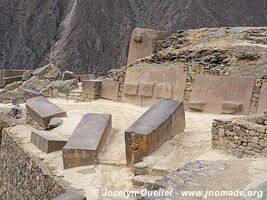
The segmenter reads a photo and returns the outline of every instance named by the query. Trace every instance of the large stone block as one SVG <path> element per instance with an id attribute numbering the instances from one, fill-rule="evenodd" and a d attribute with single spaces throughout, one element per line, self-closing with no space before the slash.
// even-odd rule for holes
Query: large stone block
<path id="1" fill-rule="evenodd" d="M 135 163 L 140 162 L 144 157 L 149 155 L 158 149 L 162 144 L 168 140 L 172 139 L 175 135 L 183 132 L 185 128 L 185 116 L 184 107 L 183 103 L 175 100 L 165 100 L 161 99 L 156 103 L 136 121 L 126 130 L 125 135 L 125 142 L 126 154 L 127 166 L 131 166 Z"/>
<path id="2" fill-rule="evenodd" d="M 102 81 L 100 80 L 84 80 L 86 81 L 82 81 L 82 93 L 86 95 L 87 95 L 93 99 L 98 99 L 100 97 L 101 87 Z"/>
<path id="3" fill-rule="evenodd" d="M 86 200 L 88 199 L 84 196 L 80 194 L 69 191 L 66 192 L 55 198 L 52 199 L 54 200 Z"/>
<path id="4" fill-rule="evenodd" d="M 118 81 L 109 80 L 107 79 L 103 79 L 102 82 L 102 84 L 100 96 L 101 98 L 108 99 L 113 101 L 117 101 L 118 100 L 118 96 L 119 92 L 120 84 Z"/>
<path id="5" fill-rule="evenodd" d="M 265 110 L 266 112 L 267 110 L 267 82 L 263 82 L 263 84 L 261 90 L 259 102 L 258 109 L 257 113 L 259 114 L 263 114 Z"/>
<path id="6" fill-rule="evenodd" d="M 98 155 L 102 148 L 107 138 L 111 131 L 112 125 L 111 114 L 102 114 L 90 113 L 85 115 L 84 115 L 82 119 L 76 128 L 68 142 L 63 149 L 63 159 L 64 169 L 72 168 L 75 167 L 88 165 L 97 164 L 98 160 Z"/>
<path id="7" fill-rule="evenodd" d="M 157 30 L 153 30 L 141 28 L 136 28 L 132 33 L 129 50 L 128 59 L 127 63 L 130 64 L 137 60 L 137 59 L 142 58 L 148 56 L 153 53 L 153 51 L 156 45 L 156 42 L 165 38 L 166 36 L 166 32 Z"/>
<path id="8" fill-rule="evenodd" d="M 154 84 L 152 83 L 140 83 L 139 86 L 139 95 L 143 97 L 152 97 L 153 95 L 154 88 Z"/>
<path id="9" fill-rule="evenodd" d="M 62 150 L 62 149 L 67 142 L 68 141 L 64 139 L 51 133 L 44 131 L 32 131 L 31 136 L 31 143 L 33 144 L 42 151 L 48 154 L 52 152 Z"/>
<path id="10" fill-rule="evenodd" d="M 195 102 L 202 102 L 206 105 L 203 106 L 203 112 L 210 113 L 218 114 L 228 112 L 229 114 L 229 102 L 234 102 L 237 104 L 235 107 L 239 105 L 239 109 L 237 108 L 233 108 L 233 103 L 232 104 L 232 109 L 236 109 L 234 114 L 248 114 L 249 112 L 250 106 L 255 80 L 254 78 L 236 77 L 219 76 L 205 75 L 196 75 L 190 98 L 190 101 Z M 225 110 L 227 106 L 228 111 Z M 226 104 L 228 101 L 228 106 Z"/>
<path id="11" fill-rule="evenodd" d="M 170 84 L 157 84 L 155 88 L 155 94 L 157 98 L 170 99 L 172 98 L 172 85 Z"/>
<path id="12" fill-rule="evenodd" d="M 136 96 L 138 93 L 138 84 L 125 84 L 124 86 L 123 93 L 126 95 L 132 95 Z"/>
<path id="13" fill-rule="evenodd" d="M 34 90 L 22 88 L 18 88 L 18 92 L 24 93 L 23 94 L 23 99 L 25 103 L 28 99 L 34 98 L 40 96 L 42 96 L 40 92 Z"/>
<path id="14" fill-rule="evenodd" d="M 67 116 L 66 112 L 56 105 L 51 102 L 45 98 L 41 96 L 27 100 L 26 103 L 26 107 L 29 114 L 31 118 L 44 128 L 47 128 L 50 120 L 55 117 L 65 117 Z"/>
<path id="15" fill-rule="evenodd" d="M 139 63 L 133 67 L 127 68 L 126 73 L 125 83 L 124 88 L 126 91 L 126 93 L 130 93 L 125 88 L 125 86 L 130 85 L 138 85 L 138 91 L 137 95 L 130 95 L 124 93 L 122 96 L 122 102 L 132 103 L 143 106 L 150 106 L 154 104 L 159 98 L 170 99 L 181 101 L 183 101 L 184 97 L 185 86 L 186 80 L 186 76 L 183 72 L 183 65 L 179 64 L 155 64 Z"/>

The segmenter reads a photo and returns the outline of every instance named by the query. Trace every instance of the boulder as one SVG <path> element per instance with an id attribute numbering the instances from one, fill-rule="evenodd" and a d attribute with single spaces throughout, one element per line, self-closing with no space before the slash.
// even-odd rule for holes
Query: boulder
<path id="1" fill-rule="evenodd" d="M 42 80 L 38 79 L 38 77 L 33 77 L 28 80 L 24 82 L 23 83 L 21 86 L 23 88 L 35 90 L 40 92 L 41 91 L 46 88 L 48 88 L 51 84 L 52 82 L 51 81 L 46 79 Z"/>
<path id="2" fill-rule="evenodd" d="M 33 76 L 37 76 L 42 79 L 57 80 L 60 78 L 61 74 L 60 70 L 53 64 L 49 64 L 45 66 L 37 69 L 33 72 Z"/>
<path id="3" fill-rule="evenodd" d="M 22 75 L 22 81 L 25 81 L 31 78 L 32 76 L 32 71 L 25 71 Z"/>
<path id="4" fill-rule="evenodd" d="M 70 79 L 72 80 L 58 80 L 54 82 L 53 82 L 51 86 L 52 90 L 57 89 L 59 93 L 67 94 L 72 90 L 78 88 L 78 80 L 74 79 Z"/>

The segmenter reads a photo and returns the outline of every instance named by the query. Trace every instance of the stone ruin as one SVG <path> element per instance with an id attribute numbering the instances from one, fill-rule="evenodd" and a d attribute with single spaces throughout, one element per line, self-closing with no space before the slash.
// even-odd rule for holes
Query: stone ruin
<path id="1" fill-rule="evenodd" d="M 27 199 L 31 191 L 28 184 L 33 182 L 35 199 L 86 199 L 85 195 L 71 186 L 64 185 L 61 180 L 37 159 L 25 150 L 35 147 L 34 152 L 48 163 L 52 160 L 60 158 L 60 167 L 57 166 L 58 174 L 69 176 L 69 171 L 74 174 L 85 173 L 84 178 L 96 168 L 103 173 L 99 168 L 116 167 L 123 173 L 125 165 L 131 173 L 132 186 L 156 190 L 160 188 L 184 187 L 191 186 L 191 182 L 213 181 L 202 177 L 211 177 L 217 173 L 224 178 L 223 173 L 229 173 L 227 169 L 233 167 L 231 163 L 220 162 L 198 161 L 190 162 L 177 170 L 158 168 L 156 158 L 164 148 L 172 146 L 181 137 L 185 137 L 193 131 L 196 135 L 199 130 L 187 130 L 186 122 L 192 120 L 192 117 L 226 115 L 227 119 L 214 119 L 211 125 L 211 148 L 229 152 L 234 156 L 240 159 L 244 157 L 250 159 L 251 157 L 260 158 L 267 156 L 267 134 L 266 97 L 267 81 L 266 76 L 244 76 L 243 72 L 239 76 L 230 66 L 247 60 L 260 62 L 262 56 L 260 52 L 256 55 L 240 53 L 234 56 L 229 54 L 236 52 L 232 49 L 204 48 L 199 49 L 194 46 L 219 37 L 216 32 L 228 34 L 231 39 L 236 37 L 227 29 L 212 30 L 209 37 L 198 42 L 199 35 L 190 32 L 182 31 L 166 38 L 166 33 L 161 31 L 154 31 L 140 28 L 133 31 L 128 58 L 128 65 L 120 69 L 114 69 L 110 71 L 108 77 L 97 77 L 87 74 L 75 74 L 69 71 L 61 72 L 53 63 L 32 71 L 1 70 L 1 83 L 4 88 L 0 93 L 1 102 L 16 105 L 8 111 L 8 118 L 13 118 L 12 125 L 15 127 L 5 128 L 11 125 L 10 119 L 1 119 L 3 163 L 6 165 L 0 173 L 12 174 L 18 172 L 26 171 L 26 175 L 21 180 L 27 180 L 27 174 L 33 177 L 30 182 L 20 183 L 8 175 L 3 181 L 4 185 L 11 186 L 6 190 L 9 196 L 15 197 L 11 190 L 22 190 L 21 198 Z M 91 105 L 105 108 L 105 102 L 115 102 L 109 108 L 118 104 L 116 112 L 120 112 L 122 118 L 110 113 L 100 111 L 96 108 L 93 112 L 81 112 L 87 106 Z M 82 106 L 77 109 L 77 113 L 68 114 L 70 109 L 66 104 L 58 103 L 62 99 L 67 100 L 74 99 L 69 104 L 76 108 L 75 103 L 83 102 Z M 134 116 L 129 116 L 131 123 L 119 122 L 123 117 L 123 106 L 129 106 Z M 21 130 L 16 130 L 17 125 L 26 123 L 30 125 L 24 135 L 18 136 Z M 110 157 L 120 154 L 123 150 L 122 163 L 110 162 Z M 123 141 L 115 137 L 118 127 L 122 130 Z M 252 115 L 244 117 L 228 119 L 228 115 Z M 15 160 L 19 161 L 30 167 L 21 169 Z M 135 115 L 134 110 L 140 107 L 144 109 L 140 115 Z M 182 157 L 187 152 L 176 152 L 175 158 Z M 24 144 L 16 137 L 28 139 Z M 252 38 L 245 34 L 244 38 L 252 42 Z M 191 45 L 195 48 L 191 50 L 184 49 Z M 73 119 L 80 123 L 74 124 L 70 123 Z M 40 185 L 38 178 L 45 183 Z M 192 38 L 198 38 L 192 44 Z M 23 108 L 25 102 L 27 114 Z M 106 155 L 102 155 L 107 151 L 111 152 Z M 57 98 L 58 102 L 50 98 Z M 18 122 L 22 118 L 26 121 Z M 123 142 L 123 149 L 119 147 Z M 52 164 L 58 163 L 57 159 Z"/>

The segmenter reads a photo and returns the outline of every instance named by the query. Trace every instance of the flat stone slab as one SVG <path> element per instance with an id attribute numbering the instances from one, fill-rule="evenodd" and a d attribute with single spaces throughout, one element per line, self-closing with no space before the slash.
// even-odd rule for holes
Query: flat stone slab
<path id="1" fill-rule="evenodd" d="M 112 119 L 111 121 L 112 116 L 109 114 L 103 114 L 89 113 L 84 115 L 82 119 L 76 128 L 68 142 L 63 149 L 63 159 L 64 169 L 66 169 L 81 166 L 96 164 L 98 163 L 98 155 L 102 148 L 107 138 L 111 131 L 112 125 Z"/>
<path id="2" fill-rule="evenodd" d="M 250 105 L 255 81 L 255 78 L 237 77 L 220 76 L 208 75 L 196 75 L 192 90 L 190 97 L 190 101 L 197 102 L 204 102 L 203 111 L 205 113 L 209 113 L 220 114 L 225 112 L 226 106 L 226 102 L 235 102 L 240 105 L 240 109 L 235 112 L 235 114 L 249 114 Z"/>
<path id="3" fill-rule="evenodd" d="M 84 196 L 77 193 L 72 192 L 68 191 L 64 193 L 57 197 L 52 199 L 53 200 L 86 200 L 88 199 Z"/>
<path id="4" fill-rule="evenodd" d="M 27 100 L 25 105 L 26 105 L 27 110 L 31 118 L 44 128 L 48 128 L 48 124 L 51 119 L 55 117 L 66 117 L 67 115 L 67 113 L 59 107 L 51 102 L 45 98 L 41 96 L 40 96 L 38 97 L 37 97 Z"/>
<path id="5" fill-rule="evenodd" d="M 43 95 L 39 92 L 31 89 L 22 88 L 18 88 L 18 92 L 24 93 L 23 94 L 23 99 L 25 103 L 28 99 L 29 99 L 40 96 L 41 96 Z"/>
<path id="6" fill-rule="evenodd" d="M 31 136 L 31 143 L 33 144 L 39 149 L 44 152 L 48 154 L 52 152 L 62 150 L 62 149 L 67 142 L 68 141 L 64 139 L 51 133 L 44 131 L 32 131 Z"/>
<path id="7" fill-rule="evenodd" d="M 259 102 L 257 114 L 263 114 L 265 110 L 266 112 L 267 110 L 267 82 L 263 82 L 262 89 L 261 87 L 261 92 Z"/>
<path id="8" fill-rule="evenodd" d="M 106 99 L 114 101 L 117 101 L 118 99 L 120 84 L 118 81 L 109 80 L 107 79 L 103 79 L 102 82 L 100 97 Z"/>
<path id="9" fill-rule="evenodd" d="M 175 100 L 164 100 L 162 99 L 157 102 L 128 128 L 125 133 L 125 142 L 126 154 L 127 166 L 131 166 L 135 163 L 140 162 L 144 157 L 149 155 L 159 148 L 163 143 L 169 140 L 179 133 L 183 132 L 185 128 L 185 116 L 184 107 L 183 103 Z"/>

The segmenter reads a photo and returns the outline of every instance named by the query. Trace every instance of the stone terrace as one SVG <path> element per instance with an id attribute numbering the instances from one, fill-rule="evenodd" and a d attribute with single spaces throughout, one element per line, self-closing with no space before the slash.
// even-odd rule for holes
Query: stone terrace
<path id="1" fill-rule="evenodd" d="M 27 152 L 33 157 L 39 158 L 45 166 L 49 167 L 52 174 L 61 179 L 71 188 L 75 188 L 82 191 L 86 195 L 88 200 L 98 199 L 93 192 L 99 189 L 102 191 L 106 189 L 114 191 L 128 189 L 132 189 L 132 179 L 134 175 L 131 171 L 131 169 L 126 167 L 126 163 L 124 137 L 125 130 L 149 108 L 145 107 L 142 108 L 134 105 L 103 100 L 99 100 L 87 103 L 73 103 L 75 102 L 59 99 L 53 99 L 52 102 L 59 106 L 67 112 L 69 117 L 63 119 L 63 124 L 50 132 L 56 134 L 66 139 L 69 139 L 83 115 L 89 112 L 100 113 L 108 113 L 112 114 L 113 124 L 112 131 L 104 146 L 99 156 L 99 164 L 95 165 L 79 167 L 65 170 L 63 168 L 62 151 L 53 152 L 47 155 L 41 151 L 30 142 L 32 127 L 22 125 L 13 127 L 9 131 L 11 136 L 17 138 L 22 149 Z M 149 163 L 155 170 L 168 172 L 184 165 L 189 162 L 200 159 L 209 160 L 230 160 L 235 163 L 240 162 L 245 163 L 241 167 L 253 169 L 246 172 L 246 177 L 240 180 L 242 188 L 247 185 L 251 186 L 255 186 L 267 179 L 266 166 L 262 163 L 266 163 L 265 159 L 260 160 L 249 158 L 241 161 L 234 157 L 223 153 L 218 150 L 211 148 L 210 139 L 210 132 L 213 118 L 219 118 L 219 115 L 204 114 L 198 113 L 186 113 L 187 126 L 185 132 L 176 136 L 171 140 L 162 145 L 159 149 L 144 159 L 144 162 Z M 239 179 L 239 177 L 229 177 L 235 179 Z M 253 174 L 257 169 L 257 175 Z M 14 162 L 24 162 L 15 160 Z M 103 196 L 99 199 L 105 199 Z M 112 198 L 105 198 L 109 200 Z"/>

